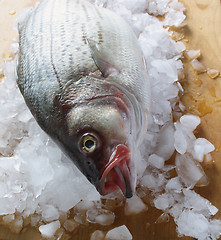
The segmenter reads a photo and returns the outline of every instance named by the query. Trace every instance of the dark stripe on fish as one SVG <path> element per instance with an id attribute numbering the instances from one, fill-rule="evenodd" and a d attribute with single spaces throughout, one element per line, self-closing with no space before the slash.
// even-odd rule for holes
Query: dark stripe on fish
<path id="1" fill-rule="evenodd" d="M 63 87 L 62 84 L 55 66 L 53 58 L 53 37 L 52 28 L 52 24 L 50 26 L 50 30 L 51 44 L 50 53 L 51 59 L 51 63 L 56 77 L 60 88 L 62 91 Z M 54 8 L 56 1 L 57 0 L 54 0 L 52 4 L 51 11 L 51 17 L 50 15 L 51 23 L 53 20 L 53 14 Z"/>

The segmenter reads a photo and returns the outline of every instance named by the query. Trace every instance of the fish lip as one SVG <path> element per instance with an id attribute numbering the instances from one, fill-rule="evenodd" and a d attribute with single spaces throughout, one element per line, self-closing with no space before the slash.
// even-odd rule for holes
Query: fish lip
<path id="1" fill-rule="evenodd" d="M 122 144 L 118 144 L 114 149 L 109 159 L 109 160 L 105 166 L 100 179 L 99 184 L 99 190 L 98 190 L 101 194 L 102 195 L 106 195 L 120 188 L 126 198 L 130 198 L 133 196 L 134 190 L 134 181 L 133 176 L 131 172 L 131 160 L 130 156 L 131 156 L 129 148 L 126 145 Z"/>

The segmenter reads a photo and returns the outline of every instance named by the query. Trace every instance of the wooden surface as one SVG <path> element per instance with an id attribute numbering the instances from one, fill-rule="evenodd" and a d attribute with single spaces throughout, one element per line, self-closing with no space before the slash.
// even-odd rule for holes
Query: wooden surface
<path id="1" fill-rule="evenodd" d="M 33 6 L 36 1 L 37 3 L 37 0 L 15 0 L 17 1 L 11 0 L 0 0 L 0 28 L 1 33 L 0 38 L 0 62 L 6 57 L 8 56 L 10 45 L 13 38 L 17 36 L 16 32 L 13 28 L 15 20 L 18 15 L 24 8 L 28 7 Z"/>
<path id="2" fill-rule="evenodd" d="M 197 135 L 208 139 L 215 145 L 216 149 L 212 155 L 215 163 L 205 165 L 204 168 L 210 181 L 209 186 L 196 190 L 208 199 L 221 210 L 221 119 L 221 100 L 221 78 L 211 79 L 206 73 L 197 75 L 191 67 L 189 61 L 184 58 L 185 78 L 182 82 L 186 94 L 181 98 L 186 107 L 186 112 L 195 114 L 201 116 L 202 124 L 197 130 Z M 200 62 L 209 68 L 213 68 L 221 71 L 221 4 L 220 0 L 182 0 L 187 10 L 187 26 L 185 29 L 185 42 L 188 49 L 200 49 L 201 53 Z M 170 240 L 177 239 L 177 235 L 175 229 L 175 225 L 172 220 L 168 223 L 155 224 L 156 219 L 160 216 L 161 212 L 150 206 L 148 212 L 132 217 L 125 218 L 122 213 L 122 208 L 117 213 L 116 225 L 126 224 L 134 236 L 133 240 L 142 240 L 146 239 L 151 240 Z M 0 18 L 1 25 L 0 48 L 0 62 L 8 55 L 10 43 L 15 34 L 12 30 L 12 25 L 17 14 L 13 15 L 8 14 L 12 11 L 20 12 L 25 7 L 33 4 L 36 0 L 0 0 L 0 9 L 1 13 Z M 15 235 L 5 228 L 0 226 L 0 240 L 27 240 L 31 239 L 35 240 L 39 240 L 40 236 L 36 230 L 31 228 L 26 228 L 25 232 Z M 86 240 L 94 229 L 103 229 L 99 226 L 91 226 L 82 228 L 70 239 L 79 240 Z M 221 211 L 216 215 L 221 219 Z M 199 87 L 199 79 L 203 83 Z M 181 238 L 185 240 L 191 238 Z"/>
<path id="3" fill-rule="evenodd" d="M 221 210 L 221 141 L 221 102 L 219 99 L 221 96 L 221 78 L 211 79 L 206 73 L 198 75 L 194 72 L 189 63 L 185 60 L 185 82 L 182 84 L 185 90 L 185 94 L 182 100 L 187 107 L 187 112 L 201 116 L 202 123 L 198 129 L 198 136 L 205 137 L 215 145 L 216 149 L 212 155 L 215 163 L 205 166 L 207 176 L 209 177 L 210 183 L 208 187 L 200 188 L 199 192 L 208 199 Z M 221 4 L 220 0 L 183 0 L 187 10 L 187 19 L 188 27 L 186 31 L 186 37 L 189 41 L 186 45 L 188 49 L 200 49 L 201 53 L 200 62 L 204 64 L 207 68 L 212 68 L 221 71 Z M 198 80 L 202 81 L 202 85 L 198 86 L 194 80 Z M 218 212 L 217 217 L 221 218 L 221 212 Z"/>

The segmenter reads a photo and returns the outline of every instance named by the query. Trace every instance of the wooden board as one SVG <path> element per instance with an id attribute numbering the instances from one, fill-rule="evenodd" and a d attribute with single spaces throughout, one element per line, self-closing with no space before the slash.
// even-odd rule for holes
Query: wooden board
<path id="1" fill-rule="evenodd" d="M 17 33 L 15 29 L 13 29 L 14 23 L 16 18 L 21 11 L 28 7 L 33 6 L 36 1 L 37 3 L 37 0 L 19 0 L 15 1 L 11 0 L 0 0 L 0 28 L 1 32 L 0 39 L 0 62 L 6 57 L 8 56 L 10 45 L 13 38 L 17 36 Z"/>
<path id="2" fill-rule="evenodd" d="M 185 81 L 183 84 L 185 90 L 185 94 L 182 99 L 187 108 L 187 112 L 201 116 L 202 123 L 198 129 L 198 136 L 205 137 L 215 145 L 216 149 L 212 154 L 214 160 L 213 164 L 205 166 L 207 175 L 208 175 L 210 182 L 209 186 L 199 189 L 199 192 L 207 198 L 221 210 L 221 202 L 220 198 L 221 192 L 221 122 L 221 102 L 217 99 L 221 97 L 221 78 L 211 79 L 206 73 L 198 75 L 192 69 L 188 61 L 185 64 Z M 218 0 L 209 1 L 211 0 L 183 0 L 187 10 L 187 18 L 188 26 L 186 32 L 186 38 L 190 41 L 186 44 L 188 49 L 200 49 L 201 53 L 200 62 L 204 64 L 207 68 L 213 68 L 221 71 L 221 30 L 220 26 L 221 22 L 221 2 Z M 193 82 L 198 79 L 203 82 L 201 86 Z M 220 211 L 216 217 L 221 217 Z"/>
<path id="3" fill-rule="evenodd" d="M 221 132 L 221 101 L 218 101 L 221 96 L 221 78 L 212 79 L 205 73 L 198 76 L 191 67 L 189 61 L 184 59 L 185 78 L 182 84 L 185 90 L 185 95 L 181 97 L 188 113 L 192 113 L 201 116 L 202 123 L 197 130 L 197 135 L 208 139 L 215 145 L 216 149 L 212 155 L 214 162 L 213 164 L 205 165 L 206 173 L 209 178 L 210 182 L 209 186 L 196 190 L 208 199 L 220 209 L 221 209 Z M 213 68 L 221 71 L 221 5 L 220 0 L 182 0 L 187 10 L 187 26 L 185 30 L 185 42 L 188 49 L 200 49 L 202 54 L 200 60 L 206 67 Z M 150 206 L 146 213 L 130 217 L 125 217 L 121 208 L 117 213 L 117 217 L 115 225 L 126 224 L 133 234 L 135 240 L 156 240 L 160 239 L 167 240 L 177 239 L 174 222 L 172 220 L 167 223 L 155 224 L 156 219 L 160 216 L 161 212 Z M 16 16 L 23 8 L 34 4 L 35 0 L 21 0 L 17 1 L 11 0 L 0 0 L 0 9 L 1 13 L 0 18 L 1 27 L 0 46 L 0 62 L 8 55 L 11 39 L 17 34 L 11 29 Z M 13 234 L 6 228 L 0 226 L 0 240 L 27 240 L 31 239 L 36 240 L 42 239 L 35 229 L 28 227 L 23 232 L 18 235 Z M 90 233 L 97 229 L 102 229 L 107 230 L 107 228 L 103 228 L 97 225 L 82 226 L 78 231 L 71 239 L 78 240 L 84 240 L 89 239 Z M 10 15 L 9 11 L 16 11 L 16 15 Z M 217 217 L 221 218 L 221 213 L 217 213 Z M 203 82 L 200 87 L 198 79 Z M 191 238 L 181 238 L 185 240 Z"/>

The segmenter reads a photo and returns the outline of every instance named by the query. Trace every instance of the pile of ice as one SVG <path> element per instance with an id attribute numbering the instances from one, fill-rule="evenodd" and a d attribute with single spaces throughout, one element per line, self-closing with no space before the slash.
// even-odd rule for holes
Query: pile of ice
<path id="1" fill-rule="evenodd" d="M 183 90 L 178 81 L 182 73 L 182 63 L 180 59 L 185 48 L 181 42 L 172 40 L 169 26 L 182 27 L 185 18 L 183 5 L 176 0 L 91 0 L 92 3 L 106 7 L 116 12 L 130 23 L 137 35 L 146 58 L 152 85 L 152 106 L 149 127 L 142 150 L 142 158 L 138 157 L 138 188 L 137 195 L 125 201 L 122 195 L 117 192 L 100 201 L 100 197 L 94 188 L 39 127 L 28 110 L 16 85 L 15 61 L 6 62 L 3 67 L 5 76 L 0 84 L 0 202 L 0 212 L 2 223 L 8 224 L 13 231 L 19 232 L 29 218 L 31 226 L 37 226 L 43 237 L 49 238 L 56 234 L 62 234 L 61 227 L 70 232 L 74 231 L 81 224 L 87 222 L 100 224 L 105 226 L 110 225 L 115 221 L 114 209 L 120 206 L 124 206 L 126 216 L 148 210 L 142 199 L 146 198 L 146 188 L 152 191 L 153 205 L 164 212 L 157 221 L 168 221 L 169 215 L 173 217 L 177 225 L 177 230 L 179 235 L 191 236 L 198 239 L 217 239 L 221 232 L 221 221 L 212 219 L 218 210 L 210 202 L 194 192 L 193 186 L 205 186 L 208 181 L 200 163 L 204 160 L 211 161 L 210 152 L 214 150 L 214 146 L 205 139 L 195 137 L 193 132 L 200 123 L 200 117 L 190 115 L 182 116 L 184 106 L 179 100 L 178 93 Z M 91 239 L 133 239 L 125 225 L 107 232 L 97 231 L 92 234 Z M 166 163 L 175 152 L 175 162 L 172 166 Z M 74 218 L 67 218 L 71 208 L 74 213 Z M 176 170 L 176 178 L 169 175 Z M 13 49 L 17 49 L 17 44 L 13 43 Z M 173 115 L 178 119 L 174 124 Z M 156 18 L 164 15 L 164 20 Z"/>

